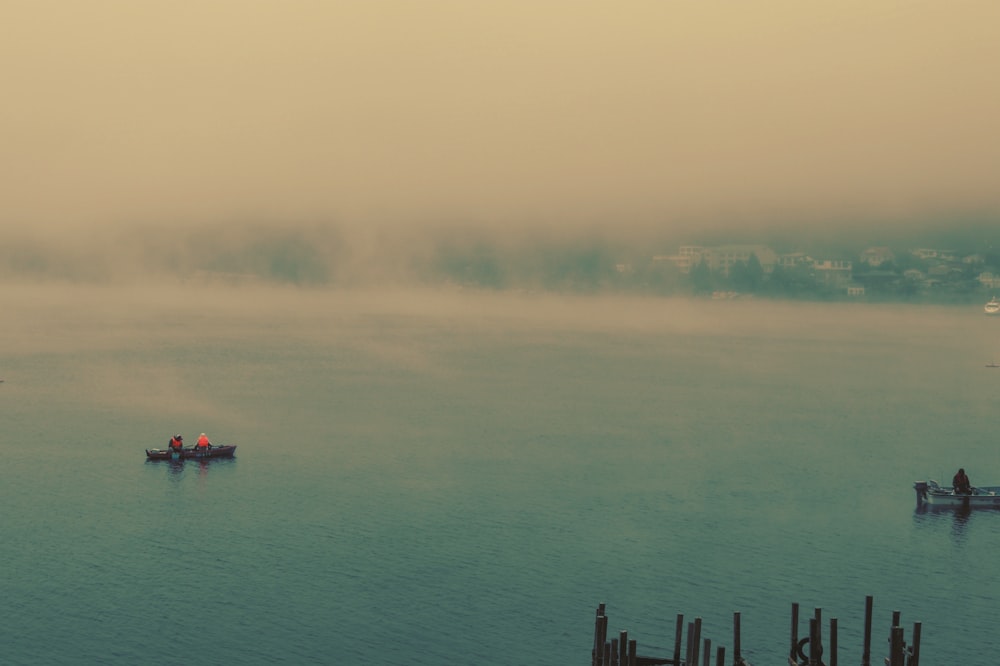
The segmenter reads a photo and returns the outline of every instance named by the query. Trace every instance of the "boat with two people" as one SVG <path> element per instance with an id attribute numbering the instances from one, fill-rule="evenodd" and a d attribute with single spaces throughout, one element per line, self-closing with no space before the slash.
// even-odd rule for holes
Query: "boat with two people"
<path id="1" fill-rule="evenodd" d="M 999 301 L 995 295 L 984 305 L 984 313 L 988 315 L 996 315 L 1000 314 L 1000 299 Z"/>
<path id="2" fill-rule="evenodd" d="M 173 460 L 196 459 L 227 458 L 233 458 L 237 445 L 211 445 L 208 447 L 201 448 L 197 447 L 186 447 L 179 449 L 162 449 L 156 448 L 150 449 L 146 449 L 146 455 L 148 460 Z"/>

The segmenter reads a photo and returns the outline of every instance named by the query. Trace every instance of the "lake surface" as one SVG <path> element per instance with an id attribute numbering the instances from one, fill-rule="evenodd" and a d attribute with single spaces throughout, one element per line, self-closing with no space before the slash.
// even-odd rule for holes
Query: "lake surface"
<path id="1" fill-rule="evenodd" d="M 914 480 L 930 477 L 945 482 L 963 465 L 975 484 L 1000 484 L 996 421 L 1000 371 L 984 365 L 1000 356 L 1000 323 L 971 308 L 587 298 L 452 292 L 302 292 L 271 289 L 4 287 L 0 395 L 2 468 L 0 534 L 0 662 L 7 664 L 69 663 L 174 664 L 284 663 L 445 664 L 589 663 L 595 607 L 607 602 L 611 635 L 626 628 L 642 654 L 670 655 L 676 614 L 704 618 L 703 636 L 732 650 L 732 613 L 742 613 L 742 653 L 756 666 L 785 664 L 792 602 L 801 604 L 800 636 L 815 607 L 839 621 L 840 663 L 860 663 L 865 597 L 874 596 L 873 660 L 886 656 L 892 611 L 900 610 L 907 640 L 922 621 L 922 664 L 993 663 L 1000 646 L 995 630 L 1000 511 L 924 513 L 915 510 Z M 164 447 L 174 431 L 191 441 L 201 432 L 238 447 L 235 460 L 146 463 L 143 448 Z"/>

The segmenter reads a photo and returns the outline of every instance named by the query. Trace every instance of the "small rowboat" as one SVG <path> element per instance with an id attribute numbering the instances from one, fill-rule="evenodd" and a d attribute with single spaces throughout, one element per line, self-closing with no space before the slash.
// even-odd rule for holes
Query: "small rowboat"
<path id="1" fill-rule="evenodd" d="M 1000 508 L 1000 486 L 988 486 L 972 487 L 972 494 L 955 493 L 953 488 L 940 486 L 935 480 L 927 480 L 914 483 L 918 504 L 926 504 L 933 507 L 944 508 Z"/>
<path id="2" fill-rule="evenodd" d="M 236 447 L 236 445 L 222 445 L 218 446 L 210 446 L 206 451 L 200 451 L 195 447 L 185 448 L 181 451 L 177 451 L 168 449 L 146 449 L 147 459 L 154 460 L 170 460 L 193 459 L 222 458 L 233 458 Z"/>

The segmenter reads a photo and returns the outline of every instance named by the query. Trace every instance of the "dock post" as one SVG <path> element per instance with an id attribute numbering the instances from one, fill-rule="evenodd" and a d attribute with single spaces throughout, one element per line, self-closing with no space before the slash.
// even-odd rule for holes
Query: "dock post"
<path id="1" fill-rule="evenodd" d="M 609 618 L 605 615 L 602 620 L 601 631 L 601 635 L 602 645 L 608 645 L 608 630 Z M 604 662 L 604 666 L 610 666 L 610 660 L 606 657 Z"/>
<path id="2" fill-rule="evenodd" d="M 890 655 L 889 666 L 905 666 L 904 662 L 903 631 L 902 627 L 897 626 L 893 626 L 891 631 L 890 642 Z"/>
<path id="3" fill-rule="evenodd" d="M 789 656 L 789 661 L 793 663 L 797 663 L 798 635 L 798 623 L 799 605 L 796 601 L 792 603 L 791 618 L 791 636 Z"/>
<path id="4" fill-rule="evenodd" d="M 607 615 L 603 615 L 601 623 L 601 635 L 600 639 L 601 641 L 600 646 L 603 650 L 604 646 L 608 645 L 607 637 L 608 629 L 608 619 Z M 605 655 L 602 666 L 610 666 L 610 659 Z"/>
<path id="5" fill-rule="evenodd" d="M 620 666 L 619 661 L 619 638 L 612 638 L 610 642 L 610 654 L 609 666 Z"/>
<path id="6" fill-rule="evenodd" d="M 686 666 L 692 666 L 692 655 L 694 651 L 692 644 L 694 633 L 694 622 L 687 622 L 687 635 L 685 651 L 685 655 L 683 663 Z"/>
<path id="7" fill-rule="evenodd" d="M 808 657 L 807 662 L 809 666 L 818 666 L 819 662 L 819 655 L 820 647 L 817 638 L 817 634 L 818 628 L 816 618 L 811 618 L 809 621 Z"/>
<path id="8" fill-rule="evenodd" d="M 705 638 L 703 641 L 703 655 L 702 660 L 703 666 L 711 666 L 710 662 L 711 654 L 711 639 Z"/>
<path id="9" fill-rule="evenodd" d="M 900 657 L 899 655 L 900 662 L 899 666 L 903 666 L 903 663 L 905 647 L 904 634 L 901 625 L 901 611 L 895 609 L 892 614 L 891 632 L 889 640 L 891 645 L 892 642 L 895 638 L 896 628 L 899 628 L 899 636 L 900 644 L 899 649 Z M 890 658 L 895 658 L 892 654 Z"/>
<path id="10" fill-rule="evenodd" d="M 739 664 L 741 660 L 741 612 L 735 612 L 734 615 L 734 663 Z"/>
<path id="11" fill-rule="evenodd" d="M 605 604 L 601 603 L 596 611 L 593 648 L 592 657 L 592 666 L 603 666 L 603 645 L 604 641 L 601 635 L 602 618 L 604 618 Z"/>
<path id="12" fill-rule="evenodd" d="M 631 638 L 628 642 L 628 666 L 637 666 L 638 659 L 637 658 L 637 640 Z"/>
<path id="13" fill-rule="evenodd" d="M 909 663 L 905 666 L 919 666 L 919 649 L 921 629 L 921 622 L 915 622 L 913 628 L 913 632 L 911 640 L 910 656 Z"/>
<path id="14" fill-rule="evenodd" d="M 694 624 L 694 636 L 692 642 L 693 650 L 693 654 L 690 662 L 691 666 L 697 666 L 699 659 L 701 638 L 702 618 L 696 616 Z"/>
<path id="15" fill-rule="evenodd" d="M 684 621 L 683 614 L 677 614 L 676 619 L 675 636 L 673 656 L 673 662 L 674 666 L 680 666 L 681 652 L 681 642 L 683 638 L 683 623 Z"/>
<path id="16" fill-rule="evenodd" d="M 871 642 L 872 620 L 872 613 L 873 597 L 869 594 L 866 598 L 865 612 L 864 633 L 864 642 L 861 666 L 871 666 Z"/>
<path id="17" fill-rule="evenodd" d="M 628 664 L 627 656 L 628 642 L 628 634 L 627 630 L 620 630 L 619 647 L 619 664 L 622 666 L 627 666 Z"/>
<path id="18" fill-rule="evenodd" d="M 821 632 L 822 626 L 821 622 L 822 614 L 822 609 L 818 607 L 814 609 L 814 617 L 811 622 L 810 633 L 810 645 L 815 645 L 815 649 L 810 647 L 811 655 L 815 650 L 815 661 L 817 665 L 821 664 L 823 651 L 822 638 Z"/>
<path id="19" fill-rule="evenodd" d="M 725 666 L 725 648 L 722 646 L 718 646 L 716 654 L 716 666 Z"/>
<path id="20" fill-rule="evenodd" d="M 837 633 L 838 627 L 838 623 L 837 618 L 831 618 L 829 631 L 830 653 L 828 666 L 837 666 L 838 637 Z"/>

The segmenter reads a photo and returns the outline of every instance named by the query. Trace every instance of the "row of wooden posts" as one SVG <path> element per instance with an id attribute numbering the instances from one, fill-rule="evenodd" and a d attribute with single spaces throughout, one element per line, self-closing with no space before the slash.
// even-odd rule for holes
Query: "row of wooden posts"
<path id="1" fill-rule="evenodd" d="M 592 666 L 712 666 L 712 641 L 701 636 L 702 620 L 699 616 L 686 625 L 687 631 L 685 640 L 685 623 L 683 613 L 676 616 L 673 654 L 669 657 L 639 656 L 637 640 L 629 638 L 627 631 L 622 630 L 617 637 L 608 638 L 608 620 L 605 603 L 601 603 L 597 608 L 592 651 Z M 799 636 L 799 604 L 793 602 L 791 613 L 791 629 L 788 660 L 789 666 L 838 666 L 838 624 L 836 618 L 830 618 L 826 646 L 821 629 L 822 610 L 817 607 L 808 622 L 808 634 Z M 884 666 L 919 666 L 921 622 L 914 622 L 910 645 L 906 644 L 899 611 L 893 611 L 889 643 L 889 656 L 884 659 Z M 873 596 L 867 596 L 865 607 L 864 642 L 860 666 L 872 666 L 871 651 Z M 734 666 L 751 666 L 741 653 L 741 613 L 735 612 L 733 620 L 733 653 L 729 665 Z M 720 645 L 715 648 L 715 666 L 726 666 L 726 648 Z"/>

